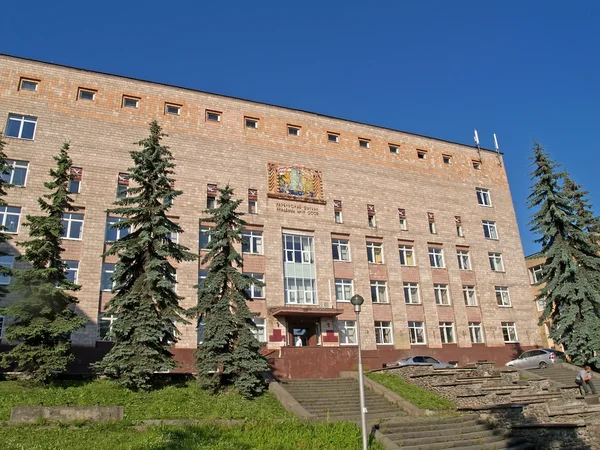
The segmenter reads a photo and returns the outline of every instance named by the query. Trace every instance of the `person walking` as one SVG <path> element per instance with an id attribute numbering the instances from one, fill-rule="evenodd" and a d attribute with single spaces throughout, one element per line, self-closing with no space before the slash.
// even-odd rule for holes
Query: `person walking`
<path id="1" fill-rule="evenodd" d="M 583 388 L 582 395 L 589 394 L 596 395 L 596 390 L 594 385 L 592 381 L 592 373 L 590 365 L 586 365 L 585 368 L 580 371 L 577 376 L 575 382 L 579 387 L 581 392 Z"/>

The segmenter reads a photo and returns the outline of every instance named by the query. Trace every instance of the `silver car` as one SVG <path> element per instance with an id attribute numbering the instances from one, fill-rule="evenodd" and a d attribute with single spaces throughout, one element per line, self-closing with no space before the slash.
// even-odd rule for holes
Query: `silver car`
<path id="1" fill-rule="evenodd" d="M 551 349 L 535 349 L 523 353 L 517 358 L 506 363 L 505 366 L 510 367 L 514 367 L 520 369 L 531 369 L 538 368 L 543 369 L 552 365 L 556 362 L 566 361 L 565 355 L 563 352 Z"/>
<path id="2" fill-rule="evenodd" d="M 394 362 L 386 363 L 382 366 L 385 368 L 394 367 L 400 367 L 410 365 L 433 365 L 434 369 L 443 369 L 456 367 L 454 365 L 441 362 L 432 357 L 428 356 L 413 356 L 411 357 L 406 357 Z"/>

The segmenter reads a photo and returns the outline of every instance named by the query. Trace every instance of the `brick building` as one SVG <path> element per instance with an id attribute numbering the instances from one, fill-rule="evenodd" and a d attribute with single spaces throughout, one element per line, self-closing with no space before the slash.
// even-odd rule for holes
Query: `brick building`
<path id="1" fill-rule="evenodd" d="M 82 289 L 78 294 L 80 312 L 91 319 L 87 328 L 72 337 L 82 354 L 91 355 L 102 350 L 105 333 L 114 318 L 104 314 L 104 306 L 111 296 L 109 276 L 116 260 L 101 257 L 107 243 L 119 237 L 106 226 L 113 219 L 106 212 L 127 182 L 132 143 L 148 136 L 148 122 L 156 118 L 169 136 L 163 142 L 171 148 L 176 162 L 176 188 L 184 191 L 170 210 L 185 232 L 174 239 L 201 253 L 208 224 L 201 224 L 202 210 L 214 202 L 215 188 L 229 183 L 243 203 L 247 226 L 243 270 L 265 281 L 266 288 L 252 290 L 251 310 L 258 313 L 259 334 L 280 376 L 327 376 L 352 367 L 356 357 L 355 316 L 348 298 L 355 292 L 366 298 L 360 318 L 365 362 L 370 368 L 407 354 L 425 354 L 463 362 L 486 359 L 503 363 L 520 349 L 540 345 L 540 336 L 507 178 L 500 154 L 438 139 L 282 107 L 171 86 L 7 56 L 0 56 L 0 118 L 6 121 L 6 153 L 15 166 L 9 177 L 17 187 L 10 189 L 1 222 L 15 233 L 10 252 L 19 254 L 13 243 L 27 238 L 27 229 L 21 226 L 26 214 L 36 214 L 53 159 L 64 141 L 70 141 L 73 164 L 72 194 L 80 211 L 66 216 L 65 258 Z M 182 263 L 177 267 L 178 291 L 188 308 L 196 302 L 195 285 L 205 272 L 197 263 Z M 180 360 L 187 363 L 200 335 L 194 324 L 181 329 L 181 339 L 174 350 Z M 0 262 L 13 265 L 11 257 Z"/>
<path id="2" fill-rule="evenodd" d="M 540 278 L 545 259 L 539 252 L 531 255 L 526 256 L 525 260 L 529 275 L 531 287 L 532 300 L 536 298 L 540 290 L 541 286 L 537 284 Z M 558 349 L 562 347 L 554 343 L 554 342 L 549 336 L 550 320 L 539 326 L 540 335 L 542 342 L 542 346 L 546 348 L 554 348 Z M 537 301 L 535 302 L 538 320 L 544 309 L 544 305 L 542 301 Z"/>

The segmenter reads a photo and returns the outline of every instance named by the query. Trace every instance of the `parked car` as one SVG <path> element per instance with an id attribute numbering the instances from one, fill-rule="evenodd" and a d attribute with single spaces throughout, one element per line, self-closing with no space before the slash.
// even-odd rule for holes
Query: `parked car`
<path id="1" fill-rule="evenodd" d="M 397 361 L 383 364 L 383 368 L 394 367 L 400 367 L 410 365 L 433 365 L 434 369 L 438 369 L 453 368 L 455 365 L 440 362 L 434 358 L 429 356 L 413 356 L 409 357 L 406 357 Z"/>
<path id="2" fill-rule="evenodd" d="M 523 353 L 517 358 L 506 363 L 505 366 L 518 368 L 521 369 L 527 369 L 538 368 L 543 369 L 554 364 L 558 359 L 558 362 L 565 361 L 566 357 L 563 352 L 552 349 L 535 349 Z"/>

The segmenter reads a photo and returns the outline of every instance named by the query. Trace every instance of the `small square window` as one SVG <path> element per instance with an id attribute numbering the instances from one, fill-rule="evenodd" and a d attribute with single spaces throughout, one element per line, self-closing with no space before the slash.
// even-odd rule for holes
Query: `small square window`
<path id="1" fill-rule="evenodd" d="M 206 111 L 206 120 L 209 121 L 216 122 L 220 122 L 221 120 L 221 114 L 220 112 L 210 111 Z"/>
<path id="2" fill-rule="evenodd" d="M 34 80 L 26 79 L 21 78 L 20 83 L 20 90 L 33 91 L 37 91 L 38 86 L 39 82 Z"/>
<path id="3" fill-rule="evenodd" d="M 135 109 L 139 108 L 139 99 L 137 98 L 124 96 L 123 99 L 123 107 L 128 108 L 135 108 Z"/>
<path id="4" fill-rule="evenodd" d="M 481 168 L 481 162 L 477 161 L 472 161 L 473 167 L 476 170 L 480 170 Z"/>
<path id="5" fill-rule="evenodd" d="M 370 141 L 365 139 L 359 139 L 359 146 L 362 148 L 369 149 L 370 147 Z"/>
<path id="6" fill-rule="evenodd" d="M 86 89 L 81 89 L 80 87 L 78 95 L 78 99 L 83 100 L 94 101 L 95 99 L 96 92 L 92 90 Z"/>
<path id="7" fill-rule="evenodd" d="M 335 143 L 339 143 L 339 134 L 332 133 L 328 133 L 328 142 Z"/>
<path id="8" fill-rule="evenodd" d="M 443 155 L 443 160 L 444 164 L 446 164 L 450 165 L 451 163 L 451 161 L 452 157 L 448 155 Z"/>
<path id="9" fill-rule="evenodd" d="M 389 148 L 390 153 L 395 154 L 399 154 L 399 147 L 395 145 L 391 145 L 390 143 Z"/>
<path id="10" fill-rule="evenodd" d="M 165 104 L 165 112 L 166 114 L 175 115 L 180 115 L 181 111 L 181 106 L 172 104 Z"/>
<path id="11" fill-rule="evenodd" d="M 425 160 L 427 159 L 427 153 L 426 151 L 418 150 L 417 149 L 417 153 L 418 159 Z"/>
<path id="12" fill-rule="evenodd" d="M 251 118 L 247 117 L 245 117 L 245 127 L 248 128 L 257 129 L 258 127 L 258 119 Z"/>
<path id="13" fill-rule="evenodd" d="M 288 135 L 295 136 L 300 136 L 300 127 L 291 125 L 288 125 L 287 127 L 288 131 Z"/>

